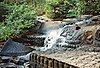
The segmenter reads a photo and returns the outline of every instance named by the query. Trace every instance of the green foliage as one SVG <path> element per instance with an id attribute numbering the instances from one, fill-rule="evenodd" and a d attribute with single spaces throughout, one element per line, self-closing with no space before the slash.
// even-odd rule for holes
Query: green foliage
<path id="1" fill-rule="evenodd" d="M 10 29 L 11 28 L 6 26 L 2 23 L 0 23 L 0 39 L 2 40 L 6 40 L 7 38 L 11 38 L 12 36 L 11 37 L 12 30 Z"/>
<path id="2" fill-rule="evenodd" d="M 5 21 L 5 23 L 0 23 L 1 27 L 0 28 L 0 39 L 5 39 L 18 35 L 22 32 L 23 32 L 23 29 L 25 32 L 25 29 L 29 28 L 34 25 L 34 21 L 36 17 L 34 10 L 32 7 L 32 6 L 27 5 L 23 4 L 22 5 L 18 5 L 14 4 L 16 5 L 9 6 L 9 13 L 6 18 Z"/>
<path id="3" fill-rule="evenodd" d="M 8 13 L 6 11 L 8 10 L 7 7 L 8 9 L 7 5 L 2 2 L 0 2 L 0 15 L 6 15 Z M 5 13 L 4 14 L 4 12 L 5 12 Z"/>
<path id="4" fill-rule="evenodd" d="M 35 17 L 35 13 L 31 6 L 26 5 L 22 4 L 24 5 L 15 5 L 8 7 L 10 8 L 10 12 L 7 16 L 6 21 L 8 24 L 13 24 L 14 26 L 20 28 L 18 29 L 23 28 L 28 28 L 34 23 L 33 20 L 34 20 L 36 16 Z M 21 26 L 20 27 L 20 25 L 21 25 Z"/>
<path id="5" fill-rule="evenodd" d="M 34 11 L 32 7 L 33 6 L 30 6 L 22 4 L 23 5 L 14 5 L 9 7 L 11 11 L 12 12 L 8 14 L 10 15 L 7 15 L 6 21 L 8 24 L 7 25 L 9 26 L 14 25 L 12 27 L 14 32 L 15 30 L 16 32 L 16 34 L 22 30 L 22 29 L 29 28 L 33 25 L 34 25 L 34 21 L 36 16 Z"/>
<path id="6" fill-rule="evenodd" d="M 73 17 L 79 16 L 83 14 L 97 14 L 95 15 L 100 14 L 100 0 L 48 0 L 49 6 L 53 9 L 50 11 L 53 16 L 51 17 L 54 18 L 60 18 Z"/>
<path id="7" fill-rule="evenodd" d="M 38 13 L 38 15 L 44 12 L 45 12 L 46 16 L 53 18 L 58 18 L 58 17 L 62 18 L 71 17 L 80 16 L 82 14 L 94 14 L 92 13 L 96 14 L 100 14 L 100 0 L 4 0 L 5 3 L 14 4 L 14 3 L 19 4 L 28 4 L 29 6 L 29 4 L 33 6 L 33 7 L 36 12 L 37 15 Z"/>
<path id="8" fill-rule="evenodd" d="M 100 0 L 4 0 L 4 3 L 1 2 L 0 5 L 0 19 L 1 19 L 0 21 L 4 21 L 0 23 L 0 39 L 5 39 L 10 38 L 16 35 L 18 35 L 22 32 L 23 32 L 24 29 L 29 28 L 33 25 L 34 25 L 34 21 L 36 17 L 36 15 L 40 15 L 44 14 L 49 17 L 54 18 L 59 18 L 74 17 L 79 16 L 83 14 L 100 14 Z M 7 4 L 4 4 L 5 3 Z"/>
<path id="9" fill-rule="evenodd" d="M 86 4 L 85 5 L 85 10 L 84 14 L 88 14 L 99 15 L 100 13 L 100 0 L 85 0 Z"/>
<path id="10" fill-rule="evenodd" d="M 71 1 L 67 1 L 67 3 L 71 6 L 73 7 L 69 9 L 68 12 L 67 16 L 71 17 L 74 16 L 80 16 L 82 13 L 83 15 L 83 13 L 85 10 L 85 1 L 78 0 L 75 0 Z"/>
<path id="11" fill-rule="evenodd" d="M 80 0 L 56 0 L 56 2 L 51 2 L 50 4 L 53 8 L 54 18 L 56 18 L 61 17 L 59 18 L 73 17 L 78 16 L 84 12 L 84 6 L 85 2 Z"/>
<path id="12" fill-rule="evenodd" d="M 4 16 L 8 14 L 8 9 L 7 5 L 2 2 L 0 2 L 0 22 L 4 21 L 5 16 L 4 18 Z"/>
<path id="13" fill-rule="evenodd" d="M 33 2 L 30 0 L 4 0 L 4 3 L 8 4 L 13 5 L 16 3 L 17 5 L 22 4 L 28 4 Z"/>

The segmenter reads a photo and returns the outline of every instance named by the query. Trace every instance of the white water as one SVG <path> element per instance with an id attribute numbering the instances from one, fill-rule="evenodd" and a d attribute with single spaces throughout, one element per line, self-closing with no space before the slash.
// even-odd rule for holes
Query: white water
<path id="1" fill-rule="evenodd" d="M 65 27 L 54 30 L 52 30 L 48 32 L 45 40 L 44 43 L 45 46 L 40 49 L 42 51 L 46 51 L 48 49 L 52 49 L 52 48 L 56 49 L 58 47 L 62 47 L 64 45 L 68 45 L 66 42 L 65 44 L 66 38 L 71 37 L 69 35 L 66 37 L 61 36 L 62 31 L 63 32 L 69 31 L 72 31 L 68 29 L 68 30 L 65 29 L 72 27 L 72 25 L 66 25 Z M 64 30 L 65 30 L 66 31 L 64 31 Z M 68 32 L 68 34 L 69 34 L 69 33 Z"/>
<path id="2" fill-rule="evenodd" d="M 87 20 L 84 20 L 80 22 L 76 22 L 75 24 L 71 25 L 66 25 L 62 28 L 56 29 L 48 32 L 45 40 L 44 43 L 45 46 L 39 49 L 42 51 L 46 51 L 48 49 L 52 49 L 52 48 L 56 49 L 58 47 L 66 46 L 70 46 L 77 47 L 80 43 L 80 38 L 83 32 L 84 32 L 82 27 L 80 27 L 78 26 L 84 25 L 85 26 L 89 24 L 90 24 L 91 20 L 92 19 Z M 74 43 L 76 44 L 73 44 Z"/>
<path id="3" fill-rule="evenodd" d="M 60 36 L 61 32 L 62 28 L 61 30 L 61 28 L 57 30 L 52 30 L 47 33 L 47 36 L 45 40 L 44 39 L 44 44 L 45 46 L 40 49 L 43 51 L 44 51 L 51 48 L 56 48 L 56 44 L 58 39 L 62 37 Z M 64 37 L 63 40 L 64 42 Z"/>

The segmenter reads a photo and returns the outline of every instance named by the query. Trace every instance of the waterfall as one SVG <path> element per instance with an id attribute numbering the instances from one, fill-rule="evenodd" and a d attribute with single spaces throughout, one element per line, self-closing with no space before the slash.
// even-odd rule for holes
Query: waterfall
<path id="1" fill-rule="evenodd" d="M 44 44 L 45 46 L 41 48 L 41 51 L 46 51 L 48 49 L 52 49 L 52 48 L 56 49 L 64 46 L 69 47 L 76 47 L 78 43 L 79 45 L 80 41 L 79 39 L 81 38 L 79 37 L 82 33 L 82 29 L 79 27 L 78 29 L 78 26 L 74 25 L 67 25 L 62 28 L 56 29 L 57 30 L 52 30 L 48 32 L 45 40 L 44 39 Z"/>
<path id="2" fill-rule="evenodd" d="M 83 44 L 86 38 L 87 40 L 87 37 L 84 37 L 84 32 L 85 34 L 88 30 L 89 32 L 89 29 L 85 29 L 87 26 L 88 28 L 90 24 L 91 25 L 95 22 L 92 22 L 93 20 L 92 16 L 83 16 L 83 18 L 77 19 L 78 20 L 74 22 L 73 20 L 74 23 L 71 25 L 64 25 L 63 27 L 59 27 L 59 29 L 51 30 L 53 31 L 48 32 L 45 40 L 44 43 L 45 46 L 40 49 L 44 51 L 45 51 L 45 50 L 54 48 L 56 48 L 54 49 L 63 47 L 68 48 L 77 48 L 83 45 Z"/>
<path id="3" fill-rule="evenodd" d="M 61 35 L 60 31 L 61 33 L 61 29 L 56 30 L 58 29 L 54 30 L 52 30 L 47 33 L 46 38 L 44 41 L 44 45 L 46 45 L 40 49 L 43 50 L 44 50 L 44 51 L 51 48 L 55 48 L 56 47 L 57 39 L 60 38 L 60 33 Z"/>

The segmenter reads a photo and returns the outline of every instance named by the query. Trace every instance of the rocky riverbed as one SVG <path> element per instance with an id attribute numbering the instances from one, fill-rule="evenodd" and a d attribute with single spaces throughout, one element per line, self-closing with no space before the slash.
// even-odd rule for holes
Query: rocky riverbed
<path id="1" fill-rule="evenodd" d="M 99 41 L 100 37 L 100 17 L 98 16 L 84 16 L 79 19 L 66 19 L 62 21 L 62 24 L 58 24 L 59 28 L 63 28 L 63 31 L 61 31 L 59 29 L 57 32 L 57 28 L 54 32 L 50 31 L 52 32 L 48 35 L 47 35 L 46 39 L 44 43 L 45 45 L 42 49 L 41 51 L 41 47 L 39 52 L 39 48 L 35 51 L 32 52 L 35 53 L 41 56 L 43 56 L 61 61 L 81 68 L 100 68 L 100 39 Z M 60 33 L 59 35 L 59 31 L 60 31 Z M 60 45 L 57 44 L 61 43 L 60 44 Z M 70 44 L 72 45 L 67 45 Z M 81 45 L 80 43 L 81 41 Z M 75 41 L 77 42 L 74 42 Z M 79 46 L 76 46 L 77 45 Z"/>
<path id="2" fill-rule="evenodd" d="M 40 48 L 42 47 L 34 47 L 34 44 L 33 47 L 35 49 L 37 50 L 33 51 L 33 53 L 37 53 L 36 54 L 50 58 L 56 59 L 56 60 L 60 61 L 73 65 L 77 66 L 81 68 L 100 68 L 100 39 L 99 41 L 100 37 L 100 17 L 96 16 L 95 17 L 87 16 L 86 16 L 84 20 L 84 18 L 78 19 L 74 18 L 76 19 L 66 19 L 62 21 L 56 22 L 56 23 L 52 21 L 47 20 L 43 21 L 44 20 L 40 21 L 42 20 L 39 21 L 45 24 L 37 31 L 40 32 L 40 33 L 43 32 L 43 34 L 46 34 L 45 37 L 46 37 L 45 41 L 44 39 L 41 41 L 44 41 L 44 47 Z M 35 42 L 41 43 L 40 38 L 43 38 L 41 37 L 45 38 L 44 37 L 44 35 L 42 36 L 27 35 L 27 39 L 24 35 L 25 41 L 27 41 L 31 43 L 34 37 L 36 38 L 34 39 L 40 39 Z M 61 28 L 62 29 L 61 32 L 59 29 Z M 24 56 L 24 58 L 25 58 L 27 59 L 28 58 Z M 48 34 L 49 32 L 52 34 Z M 60 33 L 58 32 L 60 31 Z M 22 42 L 21 40 L 20 42 Z M 83 30 L 85 31 L 82 31 Z M 53 31 L 55 32 L 52 32 Z M 72 45 L 69 45 L 70 44 Z"/>

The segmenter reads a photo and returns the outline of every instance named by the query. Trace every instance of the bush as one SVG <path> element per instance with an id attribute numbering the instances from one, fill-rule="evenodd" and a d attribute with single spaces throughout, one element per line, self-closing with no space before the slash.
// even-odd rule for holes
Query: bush
<path id="1" fill-rule="evenodd" d="M 58 18 L 59 16 L 59 18 L 74 17 L 79 16 L 83 14 L 97 14 L 95 15 L 100 14 L 100 0 L 4 0 L 5 3 L 12 4 L 13 6 L 14 3 L 19 4 L 25 4 L 32 5 L 36 12 L 36 14 L 41 15 L 45 14 L 47 16 L 53 18 Z"/>
<path id="2" fill-rule="evenodd" d="M 51 4 L 50 4 L 53 8 L 53 12 L 52 13 L 54 14 L 53 18 L 58 18 L 58 17 L 62 18 L 71 17 L 75 17 L 85 14 L 98 15 L 100 14 L 100 0 L 56 0 L 56 2 L 51 2 Z"/>
<path id="3" fill-rule="evenodd" d="M 7 5 L 2 2 L 0 2 L 0 22 L 4 21 L 5 19 L 5 15 L 9 14 L 8 13 L 8 9 Z"/>
<path id="4" fill-rule="evenodd" d="M 53 2 L 49 4 L 53 7 L 53 12 L 51 13 L 54 13 L 54 17 L 52 18 L 59 18 L 57 17 L 61 18 L 72 17 L 78 16 L 84 12 L 84 3 L 86 2 L 79 0 L 58 0 L 57 2 Z"/>
<path id="5" fill-rule="evenodd" d="M 11 34 L 12 32 L 12 30 L 8 27 L 3 24 L 5 23 L 0 23 L 0 40 L 6 40 L 8 38 L 12 38 Z"/>
<path id="6" fill-rule="evenodd" d="M 100 15 L 100 0 L 85 0 L 86 4 L 85 5 L 85 10 L 84 14 L 89 14 L 96 15 Z"/>
<path id="7" fill-rule="evenodd" d="M 32 6 L 27 5 L 23 4 L 22 5 L 18 5 L 14 4 L 16 5 L 9 6 L 9 13 L 6 18 L 5 21 L 5 23 L 1 24 L 0 22 L 1 27 L 0 28 L 0 39 L 5 39 L 18 35 L 22 32 L 23 32 L 24 29 L 24 32 L 26 28 L 29 28 L 34 25 L 34 21 L 36 17 L 34 10 L 32 7 Z"/>
<path id="8" fill-rule="evenodd" d="M 13 5 L 16 3 L 17 5 L 22 4 L 28 4 L 33 2 L 30 0 L 4 0 L 4 3 L 8 4 Z"/>

